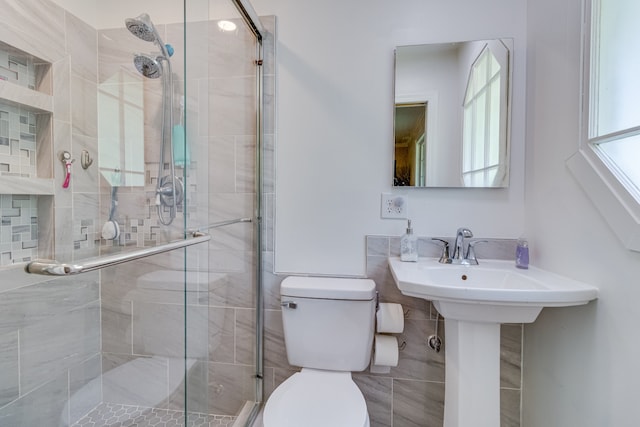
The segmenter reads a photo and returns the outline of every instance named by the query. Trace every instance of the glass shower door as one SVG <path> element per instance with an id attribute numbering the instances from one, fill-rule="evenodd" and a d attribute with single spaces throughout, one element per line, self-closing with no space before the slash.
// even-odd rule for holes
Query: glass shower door
<path id="1" fill-rule="evenodd" d="M 262 394 L 261 303 L 261 199 L 261 42 L 231 0 L 224 4 L 207 0 L 118 2 L 55 0 L 0 1 L 0 224 L 0 425 L 15 427 L 149 425 L 230 425 L 243 410 L 254 413 Z"/>
<path id="2" fill-rule="evenodd" d="M 208 222 L 207 182 L 197 182 L 198 168 L 207 168 L 206 162 L 189 162 L 185 155 L 192 124 L 183 118 L 197 116 L 199 107 L 181 102 L 196 83 L 185 64 L 185 33 L 196 39 L 197 28 L 185 23 L 185 3 L 173 1 L 154 1 L 147 10 L 138 1 L 114 7 L 113 2 L 85 2 L 26 0 L 18 3 L 0 0 L 0 176 L 0 254 L 0 425 L 16 427 L 90 425 L 154 425 L 156 418 L 175 420 L 180 425 L 206 425 L 209 416 L 207 371 L 209 326 L 207 242 L 97 269 L 86 267 L 164 247 L 169 242 L 191 239 L 185 230 Z M 128 18 L 138 18 L 147 12 L 155 40 L 126 25 Z M 188 1 L 191 14 L 208 17 L 208 1 Z M 27 275 L 23 270 L 25 263 L 56 258 L 30 267 L 50 275 Z M 181 139 L 183 145 L 173 148 L 168 145 Z"/>

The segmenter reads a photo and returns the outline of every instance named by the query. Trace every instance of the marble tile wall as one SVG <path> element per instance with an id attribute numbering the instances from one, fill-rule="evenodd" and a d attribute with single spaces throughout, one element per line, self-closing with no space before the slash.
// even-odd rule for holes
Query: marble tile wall
<path id="1" fill-rule="evenodd" d="M 26 0 L 19 2 L 0 0 L 0 43 L 11 46 L 49 64 L 40 68 L 34 58 L 35 73 L 30 73 L 27 60 L 27 84 L 53 96 L 53 114 L 34 118 L 33 114 L 16 111 L 0 119 L 9 121 L 9 139 L 19 141 L 19 152 L 28 151 L 30 168 L 32 159 L 37 163 L 37 174 L 28 168 L 15 170 L 9 160 L 9 172 L 55 179 L 53 196 L 36 196 L 1 195 L 3 227 L 9 227 L 12 244 L 31 246 L 31 254 L 11 252 L 12 261 L 39 256 L 54 257 L 60 261 L 76 260 L 97 255 L 99 245 L 88 246 L 81 242 L 95 240 L 95 226 L 98 222 L 99 188 L 95 179 L 95 168 L 84 171 L 79 165 L 79 153 L 84 149 L 96 151 L 96 31 L 49 0 Z M 99 273 L 90 273 L 75 277 L 55 279 L 24 274 L 19 267 L 7 266 L 3 255 L 0 282 L 0 425 L 21 427 L 42 426 L 68 426 L 101 402 L 101 349 Z M 73 164 L 71 187 L 63 190 L 64 168 L 58 157 L 64 149 L 78 160 Z M 29 218 L 25 224 L 14 224 L 13 210 L 19 210 Z M 6 230 L 2 228 L 0 241 L 5 242 Z M 27 146 L 22 147 L 24 136 L 29 136 Z"/>
<path id="2" fill-rule="evenodd" d="M 398 335 L 398 341 L 406 343 L 400 353 L 398 366 L 391 369 L 390 374 L 373 374 L 367 371 L 354 374 L 354 380 L 365 394 L 372 427 L 439 427 L 443 426 L 444 402 L 444 374 L 445 370 L 444 351 L 446 343 L 442 318 L 438 321 L 438 334 L 443 340 L 443 348 L 439 354 L 431 350 L 426 345 L 428 336 L 435 332 L 437 311 L 429 302 L 416 298 L 404 296 L 397 289 L 387 265 L 387 257 L 400 255 L 400 238 L 389 236 L 367 236 L 367 276 L 375 281 L 381 302 L 401 303 L 405 311 L 405 331 Z M 519 427 L 522 359 L 521 349 L 522 337 L 522 324 L 502 325 L 501 337 L 501 427 Z M 284 345 L 281 315 L 278 305 L 277 294 L 281 277 L 272 277 L 267 292 L 266 335 L 265 339 L 267 375 L 274 375 L 266 380 L 273 388 L 286 379 L 296 369 L 288 365 Z M 515 252 L 515 240 L 489 239 L 489 243 L 477 247 L 478 258 L 512 259 Z M 431 238 L 419 238 L 419 256 L 439 256 L 440 248 L 431 242 Z M 238 325 L 237 340 L 248 339 L 248 334 L 242 334 L 243 325 L 242 321 Z"/>
<path id="3" fill-rule="evenodd" d="M 77 395 L 73 392 L 96 378 L 95 367 L 100 358 L 99 299 L 98 273 L 89 273 L 83 277 L 63 278 L 52 280 L 40 277 L 40 282 L 27 284 L 16 288 L 0 292 L 0 425 L 21 427 L 34 426 L 67 426 L 71 417 L 78 417 L 99 403 L 101 397 L 97 393 Z M 0 273 L 6 277 L 10 274 L 3 269 Z M 21 276 L 13 274 L 13 279 Z M 73 399 L 68 401 L 69 394 Z"/>

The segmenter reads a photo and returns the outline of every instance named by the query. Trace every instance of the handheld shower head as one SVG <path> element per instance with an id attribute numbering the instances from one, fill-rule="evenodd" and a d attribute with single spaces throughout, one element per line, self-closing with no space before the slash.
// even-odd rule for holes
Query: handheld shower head
<path id="1" fill-rule="evenodd" d="M 152 42 L 158 42 L 159 38 L 158 34 L 148 14 L 144 13 L 135 18 L 129 18 L 125 20 L 125 24 L 128 30 L 137 37 L 145 41 Z"/>
<path id="2" fill-rule="evenodd" d="M 153 79 L 159 78 L 162 74 L 162 66 L 158 59 L 152 57 L 144 54 L 136 54 L 134 57 L 134 65 L 138 71 L 145 77 Z"/>
<path id="3" fill-rule="evenodd" d="M 174 50 L 172 46 L 163 42 L 157 30 L 151 20 L 148 14 L 144 13 L 137 17 L 125 19 L 125 24 L 128 30 L 134 35 L 142 40 L 155 43 L 160 47 L 162 54 L 166 59 L 173 55 Z"/>

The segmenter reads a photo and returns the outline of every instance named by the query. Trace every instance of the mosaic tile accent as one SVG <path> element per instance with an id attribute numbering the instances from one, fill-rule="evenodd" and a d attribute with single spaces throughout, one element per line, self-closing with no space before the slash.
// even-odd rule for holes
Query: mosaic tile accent
<path id="1" fill-rule="evenodd" d="M 0 195 L 0 265 L 7 265 L 15 263 L 27 262 L 38 257 L 38 237 L 37 196 L 29 195 Z"/>
<path id="2" fill-rule="evenodd" d="M 14 49 L 9 49 L 7 45 L 0 44 L 0 79 L 7 81 L 35 90 L 36 72 L 36 68 L 32 57 L 28 55 L 19 52 Z"/>
<path id="3" fill-rule="evenodd" d="M 32 112 L 18 106 L 11 105 L 4 103 L 0 103 L 0 175 L 7 176 L 36 177 L 36 115 Z"/>
<path id="4" fill-rule="evenodd" d="M 93 219 L 74 220 L 74 250 L 87 249 L 93 249 L 100 245 L 100 236 L 101 230 L 97 230 Z"/>
<path id="5" fill-rule="evenodd" d="M 103 246 L 126 246 L 147 247 L 157 245 L 159 238 L 158 233 L 161 228 L 156 217 L 155 206 L 153 206 L 152 214 L 151 218 L 143 219 L 118 219 L 117 221 L 120 228 L 121 236 L 118 240 L 102 240 Z M 100 230 L 98 230 L 97 236 L 100 237 Z"/>
<path id="6" fill-rule="evenodd" d="M 74 427 L 178 427 L 185 426 L 185 414 L 181 411 L 106 403 L 102 403 L 83 418 L 71 426 Z M 187 419 L 187 427 L 207 427 L 222 426 L 231 427 L 236 417 L 193 413 L 189 413 Z"/>

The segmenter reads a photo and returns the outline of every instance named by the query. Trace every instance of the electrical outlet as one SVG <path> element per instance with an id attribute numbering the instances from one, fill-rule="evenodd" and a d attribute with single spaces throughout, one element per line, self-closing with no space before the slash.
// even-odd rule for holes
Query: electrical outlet
<path id="1" fill-rule="evenodd" d="M 402 219 L 408 219 L 408 199 L 406 195 L 402 195 L 386 193 L 383 193 L 381 199 L 381 218 Z"/>

